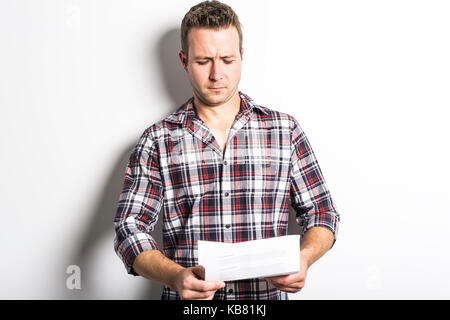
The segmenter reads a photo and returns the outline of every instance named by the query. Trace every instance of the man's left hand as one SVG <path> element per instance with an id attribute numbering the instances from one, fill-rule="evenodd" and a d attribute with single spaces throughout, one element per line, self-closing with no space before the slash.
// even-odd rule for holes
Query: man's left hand
<path id="1" fill-rule="evenodd" d="M 298 273 L 280 276 L 268 277 L 265 278 L 269 283 L 273 285 L 279 290 L 284 291 L 290 293 L 294 293 L 298 292 L 303 288 L 305 284 L 308 265 L 305 260 L 301 258 L 300 261 L 300 270 Z"/>

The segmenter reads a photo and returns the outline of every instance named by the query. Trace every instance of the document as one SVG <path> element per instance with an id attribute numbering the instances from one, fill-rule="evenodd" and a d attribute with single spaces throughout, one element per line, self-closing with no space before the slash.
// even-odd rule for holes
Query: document
<path id="1" fill-rule="evenodd" d="M 205 280 L 218 280 L 227 281 L 283 275 L 292 273 L 296 273 L 300 271 L 300 235 L 289 235 L 285 236 L 235 243 L 230 243 L 203 241 L 198 241 L 198 264 L 205 266 Z"/>

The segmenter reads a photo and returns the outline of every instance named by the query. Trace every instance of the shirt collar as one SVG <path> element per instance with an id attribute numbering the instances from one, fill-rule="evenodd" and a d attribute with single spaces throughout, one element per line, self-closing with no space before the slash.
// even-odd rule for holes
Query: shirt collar
<path id="1" fill-rule="evenodd" d="M 186 124 L 194 119 L 194 118 L 198 118 L 193 105 L 194 97 L 192 97 L 189 99 L 173 113 L 166 118 L 166 121 L 174 123 Z M 243 112 L 247 114 L 251 115 L 254 110 L 259 110 L 264 114 L 268 114 L 268 111 L 263 107 L 254 103 L 254 101 L 247 95 L 239 91 L 239 93 L 241 100 L 241 108 L 239 113 Z"/>

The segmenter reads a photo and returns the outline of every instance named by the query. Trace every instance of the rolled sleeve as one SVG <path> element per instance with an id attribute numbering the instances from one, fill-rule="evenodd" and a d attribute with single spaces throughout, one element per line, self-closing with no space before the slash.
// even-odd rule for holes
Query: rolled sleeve
<path id="1" fill-rule="evenodd" d="M 328 228 L 334 235 L 334 240 L 333 245 L 336 240 L 340 217 L 326 184 L 321 170 L 310 144 L 306 136 L 296 120 L 292 117 L 293 125 L 291 132 L 292 143 L 291 158 L 291 183 L 290 192 L 291 204 L 296 212 L 296 222 L 301 228 L 301 235 L 309 229 L 316 226 Z"/>
<path id="2" fill-rule="evenodd" d="M 137 275 L 132 266 L 135 259 L 139 254 L 147 250 L 160 250 L 158 245 L 155 241 L 151 234 L 156 224 L 163 200 L 163 190 L 159 166 L 159 160 L 156 143 L 144 132 L 131 154 L 125 173 L 125 179 L 122 191 L 119 200 L 114 222 L 115 231 L 114 248 L 117 254 L 124 264 L 129 274 Z"/>

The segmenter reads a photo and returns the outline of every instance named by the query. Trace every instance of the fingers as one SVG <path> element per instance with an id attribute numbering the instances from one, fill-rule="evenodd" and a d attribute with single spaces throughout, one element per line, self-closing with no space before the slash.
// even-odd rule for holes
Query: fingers
<path id="1" fill-rule="evenodd" d="M 212 299 L 214 295 L 217 290 L 223 287 L 224 286 L 219 286 L 216 284 L 207 283 L 207 281 L 204 281 L 200 280 L 198 281 L 205 282 L 204 284 L 199 283 L 193 284 L 195 285 L 185 287 L 185 289 L 181 290 L 180 295 L 181 299 Z M 209 288 L 214 288 L 212 289 Z"/>
<path id="2" fill-rule="evenodd" d="M 194 290 L 203 292 L 206 291 L 214 291 L 224 287 L 225 283 L 222 281 L 216 281 L 204 280 L 205 276 L 205 270 L 203 266 L 199 265 L 191 268 L 192 272 L 196 277 L 189 279 L 189 288 Z"/>
<path id="3" fill-rule="evenodd" d="M 209 291 L 204 291 L 204 292 L 192 290 L 183 290 L 180 294 L 181 299 L 184 300 L 212 300 L 216 291 L 217 290 Z"/>
<path id="4" fill-rule="evenodd" d="M 303 289 L 305 283 L 302 281 L 303 282 L 299 282 L 293 283 L 287 286 L 273 283 L 271 283 L 273 286 L 279 290 L 284 291 L 290 293 L 294 293 L 298 292 Z"/>
<path id="5" fill-rule="evenodd" d="M 298 273 L 297 274 L 293 274 L 284 276 L 266 277 L 265 279 L 271 284 L 279 290 L 291 293 L 295 293 L 298 292 L 304 287 L 305 283 L 305 278 L 302 274 Z"/>
<path id="6" fill-rule="evenodd" d="M 305 276 L 301 273 L 293 273 L 295 274 L 290 274 L 281 276 L 267 277 L 265 279 L 270 282 L 274 284 L 286 286 L 288 286 L 292 283 L 305 281 Z"/>
<path id="7" fill-rule="evenodd" d="M 179 292 L 181 299 L 212 299 L 216 291 L 217 290 L 223 288 L 226 284 L 222 281 L 209 281 L 203 280 L 205 271 L 203 266 L 196 266 L 187 269 L 182 282 L 182 286 Z"/>
<path id="8" fill-rule="evenodd" d="M 203 292 L 211 291 L 215 291 L 224 287 L 225 283 L 224 282 L 214 281 L 208 281 L 196 279 L 189 279 L 191 280 L 187 283 L 187 287 L 191 290 Z"/>

